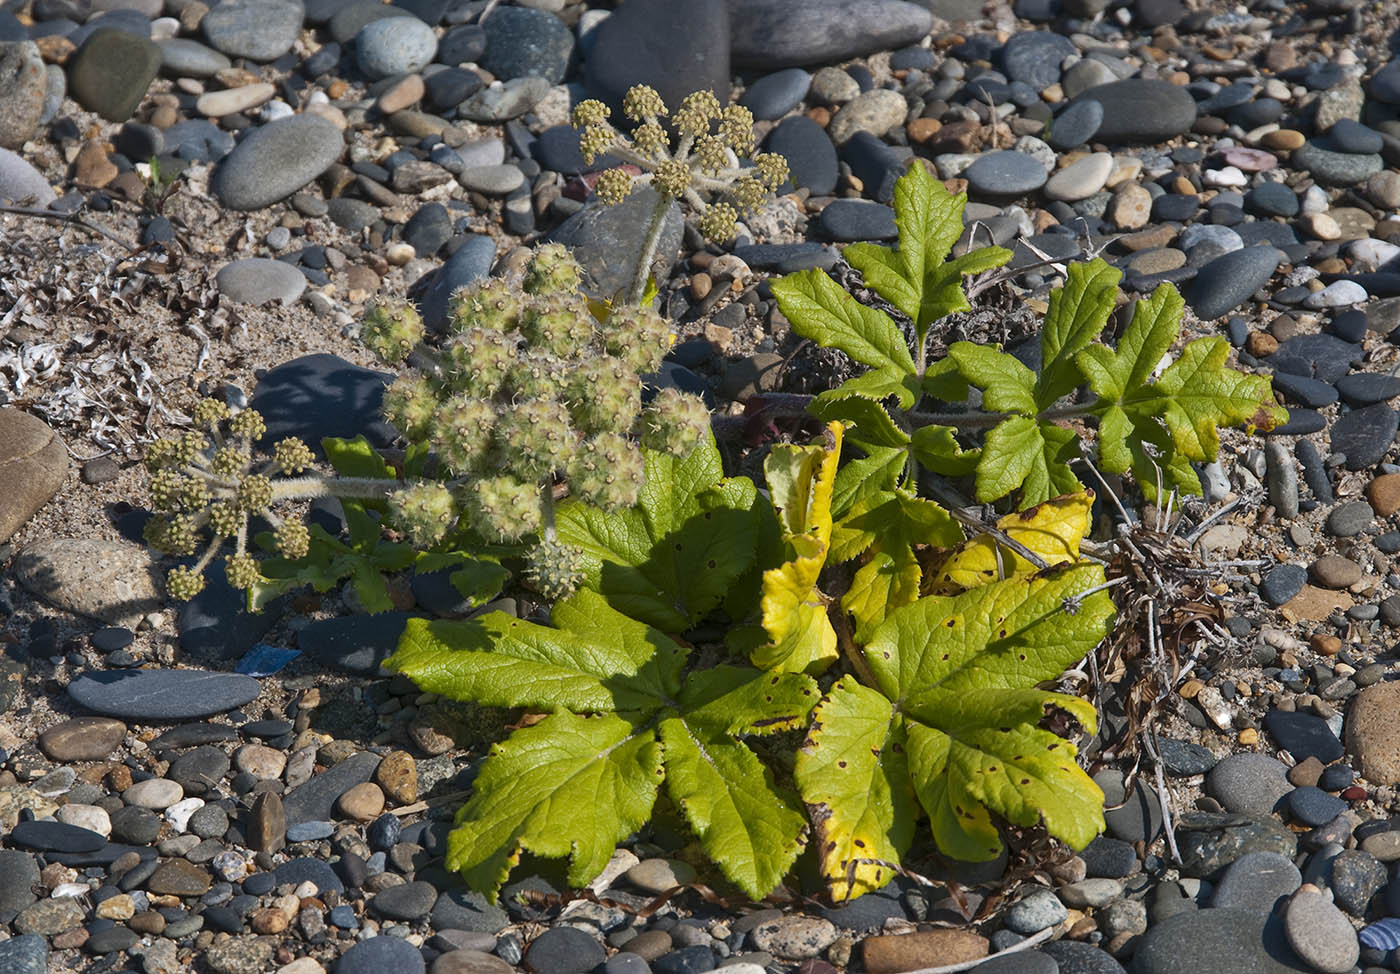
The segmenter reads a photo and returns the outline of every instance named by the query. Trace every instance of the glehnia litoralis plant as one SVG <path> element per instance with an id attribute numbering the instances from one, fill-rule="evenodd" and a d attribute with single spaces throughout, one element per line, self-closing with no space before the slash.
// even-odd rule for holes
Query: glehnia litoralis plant
<path id="1" fill-rule="evenodd" d="M 698 216 L 698 229 L 710 240 L 721 243 L 734 239 L 739 216 L 756 210 L 788 178 L 786 159 L 775 153 L 754 152 L 753 115 L 741 105 L 722 106 L 714 94 L 706 89 L 686 96 L 669 120 L 676 133 L 675 144 L 660 120 L 669 113 L 658 91 L 640 84 L 625 93 L 623 112 L 636 126 L 628 136 L 609 125 L 610 109 L 600 101 L 587 100 L 574 107 L 573 124 L 581 130 L 580 149 L 588 164 L 607 152 L 642 170 L 636 177 L 623 168 L 611 168 L 601 173 L 594 189 L 599 199 L 608 204 L 620 203 L 638 185 L 650 184 L 658 194 L 627 300 L 640 302 L 671 200 L 683 200 Z M 705 197 L 727 194 L 728 199 L 708 202 Z M 742 158 L 751 159 L 752 167 L 741 166 Z"/>
<path id="2" fill-rule="evenodd" d="M 185 557 L 203 549 L 193 566 L 176 568 L 167 576 L 170 594 L 189 599 L 203 588 L 203 572 L 231 538 L 234 552 L 226 558 L 227 578 L 234 587 L 251 588 L 260 580 L 259 566 L 249 551 L 249 519 L 258 515 L 273 525 L 275 550 L 285 559 L 304 559 L 316 538 L 299 518 L 282 518 L 272 509 L 281 502 L 323 495 L 387 503 L 388 521 L 415 548 L 517 545 L 524 548 L 527 580 L 548 599 L 569 595 L 581 576 L 579 553 L 558 541 L 554 525 L 554 490 L 566 483 L 570 495 L 607 512 L 635 506 L 643 481 L 642 446 L 684 455 L 709 431 L 709 411 L 698 397 L 663 389 L 643 408 L 641 376 L 655 372 L 674 339 L 669 322 L 651 308 L 614 308 L 600 323 L 579 291 L 581 271 L 565 247 L 551 244 L 538 249 L 518 286 L 492 277 L 454 294 L 446 336 L 427 345 L 421 317 L 409 306 L 378 306 L 365 317 L 362 339 L 384 362 L 399 367 L 413 350 L 419 367 L 404 369 L 385 394 L 384 413 L 410 443 L 438 455 L 440 479 L 327 476 L 310 470 L 312 451 L 295 437 L 277 443 L 270 461 L 254 461 L 253 444 L 266 430 L 258 413 L 247 409 L 227 419 L 227 408 L 210 400 L 198 405 L 195 419 L 208 431 L 156 442 L 148 456 L 153 504 L 167 516 L 153 519 L 146 537 L 159 550 Z"/>

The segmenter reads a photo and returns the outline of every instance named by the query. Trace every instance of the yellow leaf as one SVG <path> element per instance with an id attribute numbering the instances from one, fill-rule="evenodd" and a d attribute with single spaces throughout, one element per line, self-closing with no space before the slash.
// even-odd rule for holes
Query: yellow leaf
<path id="1" fill-rule="evenodd" d="M 790 557 L 784 565 L 764 573 L 764 589 L 761 603 L 762 623 L 771 643 L 755 650 L 750 659 L 759 667 L 784 672 L 822 673 L 838 656 L 837 638 L 827 614 L 827 601 L 816 585 L 829 549 L 832 528 L 831 499 L 843 432 L 840 422 L 828 424 L 824 443 L 805 447 L 786 446 L 774 448 L 765 464 L 765 473 Z"/>
<path id="2" fill-rule="evenodd" d="M 1007 537 L 1035 553 L 1049 566 L 1078 560 L 1081 540 L 1089 530 L 1094 492 L 1086 489 L 1047 501 L 1026 510 L 1008 515 L 998 521 L 997 528 Z M 946 558 L 938 568 L 926 576 L 934 581 L 929 594 L 953 595 L 997 580 L 1035 572 L 1038 567 L 985 532 L 966 542 Z"/>

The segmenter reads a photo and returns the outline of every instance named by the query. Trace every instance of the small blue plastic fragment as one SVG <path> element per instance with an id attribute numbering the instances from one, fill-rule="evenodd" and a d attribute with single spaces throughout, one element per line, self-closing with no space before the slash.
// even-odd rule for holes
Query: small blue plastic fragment
<path id="1" fill-rule="evenodd" d="M 300 651 L 263 644 L 256 644 L 237 664 L 234 672 L 255 677 L 263 677 L 275 674 L 300 655 Z"/>

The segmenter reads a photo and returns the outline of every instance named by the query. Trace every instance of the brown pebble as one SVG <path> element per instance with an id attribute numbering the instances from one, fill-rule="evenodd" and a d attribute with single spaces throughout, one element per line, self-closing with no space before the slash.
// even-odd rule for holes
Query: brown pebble
<path id="1" fill-rule="evenodd" d="M 385 796 L 383 790 L 372 782 L 364 782 L 353 787 L 339 797 L 338 804 L 341 813 L 352 820 L 363 823 L 371 821 L 383 811 L 385 803 Z"/>
<path id="2" fill-rule="evenodd" d="M 73 162 L 74 180 L 81 186 L 101 188 L 111 182 L 120 173 L 116 166 L 111 162 L 103 145 L 95 140 L 89 140 L 84 142 Z"/>
<path id="3" fill-rule="evenodd" d="M 1367 499 L 1378 516 L 1387 517 L 1400 509 L 1400 474 L 1384 474 L 1375 478 L 1366 488 Z"/>
<path id="4" fill-rule="evenodd" d="M 396 805 L 408 805 L 418 801 L 418 770 L 414 759 L 407 751 L 397 750 L 391 752 L 383 757 L 376 769 L 374 779 L 385 795 Z"/>
<path id="5" fill-rule="evenodd" d="M 1337 555 L 1326 555 L 1311 563 L 1310 573 L 1315 583 L 1325 588 L 1335 590 L 1345 589 L 1361 580 L 1363 573 L 1360 565 L 1350 559 Z"/>
<path id="6" fill-rule="evenodd" d="M 1246 341 L 1246 350 L 1252 355 L 1257 358 L 1267 357 L 1277 351 L 1279 345 L 1278 340 L 1266 332 L 1256 331 L 1249 334 Z"/>
<path id="7" fill-rule="evenodd" d="M 1204 686 L 1203 682 L 1195 678 L 1184 681 L 1178 691 L 1179 695 L 1184 699 L 1192 699 L 1196 697 Z"/>
<path id="8" fill-rule="evenodd" d="M 424 97 L 426 90 L 423 78 L 417 74 L 411 74 L 402 78 L 380 94 L 377 104 L 378 109 L 386 115 L 408 108 L 418 102 Z"/>
<path id="9" fill-rule="evenodd" d="M 104 717 L 79 717 L 58 724 L 39 735 L 38 742 L 39 748 L 50 760 L 63 762 L 104 760 L 124 740 L 127 729 L 125 724 L 117 720 Z"/>
<path id="10" fill-rule="evenodd" d="M 947 929 L 935 929 L 900 935 L 876 935 L 864 940 L 863 947 L 865 970 L 872 974 L 894 974 L 923 967 L 961 964 L 987 956 L 989 944 L 987 939 L 967 930 Z"/>
<path id="11" fill-rule="evenodd" d="M 77 927 L 52 937 L 52 945 L 55 949 L 64 950 L 77 949 L 84 945 L 90 937 L 89 931 L 83 927 Z"/>
<path id="12" fill-rule="evenodd" d="M 693 298 L 697 300 L 704 299 L 712 290 L 713 282 L 709 274 L 703 272 L 699 272 L 691 276 L 690 290 Z"/>
<path id="13" fill-rule="evenodd" d="M 284 847 L 286 838 L 286 823 L 284 807 L 280 796 L 270 792 L 264 792 L 255 799 L 249 813 L 248 846 L 258 852 L 275 852 Z"/>
<path id="14" fill-rule="evenodd" d="M 1310 647 L 1313 651 L 1326 656 L 1333 656 L 1339 653 L 1342 647 L 1342 640 L 1336 635 L 1318 632 L 1312 635 L 1309 641 Z"/>
<path id="15" fill-rule="evenodd" d="M 1260 140 L 1261 146 L 1274 151 L 1292 151 L 1301 147 L 1306 140 L 1302 132 L 1290 129 L 1280 129 L 1265 134 Z"/>
<path id="16" fill-rule="evenodd" d="M 286 930 L 289 925 L 288 917 L 280 910 L 272 907 L 266 907 L 254 911 L 249 918 L 249 924 L 254 933 L 265 935 L 281 933 Z"/>
<path id="17" fill-rule="evenodd" d="M 1310 787 L 1316 785 L 1324 769 L 1322 762 L 1316 756 L 1309 756 L 1302 761 L 1290 768 L 1287 774 L 1288 781 L 1296 787 Z"/>
<path id="18" fill-rule="evenodd" d="M 55 34 L 35 39 L 34 42 L 39 50 L 40 56 L 45 63 L 63 65 L 76 49 L 75 44 L 65 36 Z"/>
<path id="19" fill-rule="evenodd" d="M 166 923 L 165 916 L 153 910 L 135 914 L 127 922 L 127 926 L 136 932 L 145 935 L 159 935 L 164 931 Z"/>
<path id="20" fill-rule="evenodd" d="M 821 106 L 817 106 L 809 109 L 807 113 L 808 117 L 824 128 L 830 123 L 831 113 L 827 108 Z"/>
<path id="21" fill-rule="evenodd" d="M 911 142 L 918 144 L 923 144 L 939 133 L 943 126 L 939 120 L 932 118 L 919 117 L 910 122 L 907 127 L 907 133 Z"/>

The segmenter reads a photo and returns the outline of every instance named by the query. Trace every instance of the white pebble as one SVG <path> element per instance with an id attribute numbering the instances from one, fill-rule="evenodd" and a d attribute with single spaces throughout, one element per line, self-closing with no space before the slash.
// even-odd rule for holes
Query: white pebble
<path id="1" fill-rule="evenodd" d="M 53 898 L 58 898 L 77 897 L 85 895 L 91 892 L 90 888 L 86 883 L 69 882 L 67 883 L 61 883 L 54 887 L 50 895 Z"/>
<path id="2" fill-rule="evenodd" d="M 1378 267 L 1391 261 L 1400 255 L 1400 246 L 1389 242 L 1372 238 L 1362 238 L 1349 243 L 1346 248 L 1348 255 L 1357 260 Z"/>
<path id="3" fill-rule="evenodd" d="M 1370 297 L 1365 288 L 1357 282 L 1348 280 L 1340 280 L 1332 283 L 1321 291 L 1310 294 L 1304 301 L 1305 306 L 1312 308 L 1331 308 L 1348 306 L 1365 302 Z"/>
<path id="4" fill-rule="evenodd" d="M 1314 185 L 1306 190 L 1302 197 L 1301 204 L 1301 212 L 1305 214 L 1323 212 L 1329 208 L 1329 200 L 1326 192 L 1320 186 Z"/>
<path id="5" fill-rule="evenodd" d="M 194 813 L 205 804 L 203 799 L 195 797 L 190 797 L 175 803 L 165 810 L 165 817 L 178 832 L 183 833 L 187 831 L 189 819 Z"/>
<path id="6" fill-rule="evenodd" d="M 1248 177 L 1236 166 L 1230 165 L 1220 169 L 1208 170 L 1204 173 L 1204 181 L 1208 186 L 1225 187 L 1242 187 L 1248 185 Z"/>

